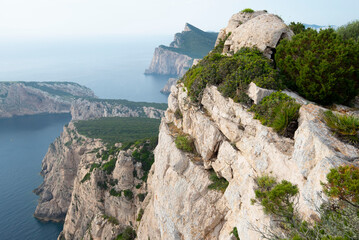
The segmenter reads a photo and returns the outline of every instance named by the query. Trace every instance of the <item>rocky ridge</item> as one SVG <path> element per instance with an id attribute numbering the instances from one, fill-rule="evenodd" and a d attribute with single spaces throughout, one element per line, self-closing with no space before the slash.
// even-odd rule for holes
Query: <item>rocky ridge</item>
<path id="1" fill-rule="evenodd" d="M 261 124 L 245 106 L 221 95 L 215 86 L 206 86 L 199 104 L 192 103 L 183 85 L 172 86 L 168 101 L 168 108 L 161 123 L 158 144 L 154 152 L 155 161 L 148 175 L 147 183 L 137 189 L 138 178 L 134 177 L 134 168 L 137 176 L 141 177 L 141 173 L 131 157 L 131 150 L 118 152 L 115 168 L 111 174 L 106 175 L 98 169 L 90 170 L 92 164 L 100 160 L 89 150 L 75 161 L 76 167 L 64 169 L 60 164 L 52 166 L 53 181 L 61 175 L 66 176 L 72 171 L 76 171 L 73 181 L 72 194 L 67 213 L 63 232 L 58 239 L 115 239 L 125 226 L 132 225 L 136 230 L 138 239 L 208 239 L 231 240 L 235 239 L 232 231 L 236 226 L 240 239 L 261 239 L 261 235 L 255 229 L 264 231 L 271 226 L 271 219 L 263 213 L 262 207 L 251 203 L 254 196 L 255 178 L 267 174 L 274 176 L 279 180 L 287 180 L 298 186 L 300 193 L 298 203 L 300 214 L 310 222 L 317 219 L 316 207 L 320 206 L 324 196 L 320 182 L 324 182 L 329 169 L 346 163 L 359 164 L 359 150 L 353 146 L 342 142 L 333 135 L 320 116 L 325 109 L 300 97 L 295 92 L 284 92 L 297 100 L 301 107 L 299 113 L 298 128 L 295 132 L 293 139 L 280 136 L 272 129 Z M 278 44 L 283 29 L 275 16 L 262 11 L 247 17 L 252 21 L 274 20 L 274 27 L 261 38 L 265 44 L 257 44 L 256 40 L 250 42 L 251 38 L 237 37 L 240 32 L 237 28 L 245 29 L 243 23 L 231 30 L 233 39 L 246 39 L 242 41 L 226 42 L 229 50 L 223 53 L 228 54 L 239 45 L 248 46 L 266 46 L 263 51 L 272 47 L 269 43 Z M 143 202 L 131 201 L 123 197 L 115 198 L 100 184 L 106 179 L 118 180 L 113 187 L 117 190 L 130 189 L 136 194 L 149 192 Z M 178 134 L 186 134 L 194 140 L 195 153 L 184 152 L 176 147 L 175 140 Z M 209 178 L 211 170 L 228 181 L 228 187 L 222 192 L 209 189 L 211 182 Z M 259 88 L 252 82 L 247 94 L 257 103 L 273 91 Z M 229 21 L 237 24 L 246 13 L 238 13 Z M 140 221 L 134 221 L 141 209 L 145 210 Z M 86 140 L 82 143 L 95 147 L 94 140 Z M 229 32 L 229 28 L 224 30 L 224 37 Z M 258 26 L 253 22 L 248 26 Z M 56 162 L 55 154 L 51 161 Z M 85 179 L 90 171 L 90 177 Z M 290 30 L 287 37 L 290 38 Z"/>
<path id="2" fill-rule="evenodd" d="M 324 108 L 311 104 L 303 105 L 300 110 L 299 126 L 293 139 L 282 137 L 256 120 L 246 107 L 222 96 L 214 86 L 205 88 L 202 100 L 203 109 L 192 105 L 183 86 L 173 87 L 169 100 L 169 106 L 160 128 L 159 143 L 155 152 L 155 163 L 152 170 L 153 174 L 149 179 L 149 204 L 146 208 L 138 232 L 139 239 L 147 239 L 147 235 L 152 239 L 232 239 L 231 232 L 237 226 L 240 239 L 260 239 L 261 237 L 254 227 L 264 230 L 266 226 L 270 226 L 270 219 L 263 212 L 260 206 L 250 204 L 254 194 L 254 178 L 263 174 L 272 174 L 280 180 L 285 179 L 298 185 L 300 191 L 299 208 L 302 215 L 309 221 L 316 215 L 315 206 L 320 206 L 323 196 L 321 184 L 330 168 L 349 162 L 359 162 L 359 150 L 351 145 L 345 144 L 333 136 L 328 128 L 319 117 Z M 173 124 L 194 139 L 196 150 L 201 157 L 200 161 L 176 148 L 170 124 Z M 212 168 L 220 176 L 224 177 L 230 184 L 223 195 L 208 189 L 208 169 Z M 180 109 L 183 118 L 177 118 L 174 113 Z"/>
<path id="3" fill-rule="evenodd" d="M 95 97 L 93 91 L 85 87 L 75 83 L 65 82 L 0 82 L 0 118 L 6 118 L 15 116 L 30 115 L 44 113 L 66 113 L 70 112 L 70 108 L 73 101 L 78 98 L 91 98 Z"/>

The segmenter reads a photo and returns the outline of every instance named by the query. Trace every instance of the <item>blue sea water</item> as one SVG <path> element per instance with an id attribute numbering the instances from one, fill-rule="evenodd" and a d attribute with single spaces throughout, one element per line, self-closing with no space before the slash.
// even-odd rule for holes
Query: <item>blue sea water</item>
<path id="1" fill-rule="evenodd" d="M 41 167 L 41 161 L 47 151 L 49 144 L 59 136 L 64 125 L 70 121 L 71 116 L 68 114 L 55 114 L 50 115 L 38 115 L 34 116 L 18 117 L 10 119 L 0 119 L 0 223 L 0 240 L 26 240 L 55 240 L 62 229 L 62 223 L 47 223 L 36 220 L 33 216 L 34 211 L 36 207 L 38 197 L 31 191 L 42 183 L 42 178 L 39 174 Z"/>
<path id="2" fill-rule="evenodd" d="M 144 71 L 150 64 L 155 46 L 170 42 L 171 36 L 163 36 L 161 37 L 122 37 L 79 39 L 11 41 L 0 40 L 0 81 L 70 81 L 85 85 L 93 90 L 99 98 L 124 99 L 135 101 L 160 102 L 167 102 L 167 97 L 159 92 L 166 82 L 168 77 L 152 76 L 144 76 Z M 42 183 L 42 178 L 39 174 L 41 167 L 41 162 L 47 151 L 49 144 L 60 135 L 63 126 L 71 120 L 69 115 L 55 114 L 57 115 L 42 115 L 19 117 L 8 119 L 0 119 L 0 240 L 55 240 L 63 227 L 61 223 L 47 223 L 36 220 L 33 216 L 38 197 L 31 191 Z"/>

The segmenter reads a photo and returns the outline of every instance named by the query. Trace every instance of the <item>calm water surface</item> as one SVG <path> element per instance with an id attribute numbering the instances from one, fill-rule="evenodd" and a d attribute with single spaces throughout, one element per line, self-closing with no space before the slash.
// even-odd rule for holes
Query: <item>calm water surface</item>
<path id="1" fill-rule="evenodd" d="M 167 102 L 167 97 L 159 92 L 166 82 L 168 77 L 146 76 L 142 73 L 149 66 L 155 46 L 169 43 L 172 37 L 126 37 L 100 38 L 87 39 L 26 41 L 8 41 L 0 40 L 0 81 L 67 81 L 76 82 L 92 89 L 99 98 L 126 99 L 134 101 L 161 102 Z M 42 178 L 39 174 L 41 167 L 41 162 L 47 151 L 49 145 L 61 132 L 64 125 L 70 121 L 70 115 L 39 115 L 0 120 L 0 240 L 55 240 L 62 229 L 62 224 L 54 223 L 46 223 L 36 220 L 33 215 L 37 202 L 37 196 L 31 191 L 42 183 Z"/>
<path id="2" fill-rule="evenodd" d="M 62 224 L 50 223 L 44 223 L 33 218 L 33 214 L 36 207 L 38 197 L 31 191 L 42 183 L 42 178 L 39 174 L 41 167 L 41 161 L 45 154 L 50 143 L 56 139 L 60 134 L 64 125 L 70 121 L 70 115 L 66 114 L 59 114 L 57 115 L 42 115 L 4 119 L 0 120 L 0 221 L 0 240 L 8 240 L 19 239 L 37 240 L 56 239 L 59 233 L 62 229 Z"/>

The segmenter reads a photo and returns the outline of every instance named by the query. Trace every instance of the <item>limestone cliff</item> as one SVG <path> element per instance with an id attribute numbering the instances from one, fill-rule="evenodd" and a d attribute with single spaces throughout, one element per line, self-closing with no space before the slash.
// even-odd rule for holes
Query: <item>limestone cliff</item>
<path id="1" fill-rule="evenodd" d="M 164 46 L 158 46 L 155 50 L 151 63 L 149 67 L 145 72 L 145 74 L 154 74 L 165 75 L 182 76 L 189 69 L 192 64 L 193 59 L 186 55 L 172 51 L 163 47 Z"/>
<path id="2" fill-rule="evenodd" d="M 95 97 L 93 91 L 85 87 L 75 83 L 65 82 L 0 82 L 0 118 L 5 118 L 14 116 L 29 115 L 43 113 L 69 113 L 71 105 L 74 99 L 82 97 L 89 98 Z"/>
<path id="3" fill-rule="evenodd" d="M 312 104 L 303 105 L 300 110 L 299 126 L 293 139 L 282 137 L 256 120 L 246 107 L 222 96 L 214 86 L 205 88 L 201 104 L 203 108 L 192 106 L 185 90 L 181 85 L 173 89 L 169 99 L 169 106 L 160 128 L 159 142 L 155 152 L 155 162 L 152 169 L 153 173 L 148 181 L 150 198 L 138 230 L 138 239 L 199 239 L 232 239 L 230 232 L 237 226 L 240 239 L 260 239 L 260 234 L 252 229 L 257 226 L 261 230 L 270 225 L 270 219 L 263 212 L 260 206 L 250 204 L 254 194 L 254 178 L 263 174 L 273 174 L 279 179 L 285 179 L 297 184 L 300 190 L 299 208 L 302 215 L 309 220 L 316 214 L 315 207 L 320 205 L 322 193 L 321 181 L 325 181 L 325 177 L 330 168 L 349 162 L 359 162 L 359 150 L 351 145 L 345 144 L 334 137 L 324 123 L 319 118 L 322 108 Z M 194 139 L 196 150 L 201 158 L 182 152 L 176 148 L 173 137 L 176 133 L 171 125 L 190 135 Z M 209 190 L 208 169 L 212 168 L 229 182 L 229 186 L 223 194 Z M 175 111 L 181 111 L 183 117 L 176 117 Z"/>
<path id="4" fill-rule="evenodd" d="M 273 224 L 269 216 L 264 214 L 261 206 L 253 205 L 251 201 L 254 197 L 255 178 L 264 174 L 275 176 L 279 180 L 287 180 L 298 186 L 300 193 L 298 201 L 298 210 L 305 220 L 311 222 L 318 218 L 316 209 L 322 202 L 324 197 L 321 182 L 325 182 L 329 169 L 346 163 L 359 164 L 359 149 L 336 138 L 320 117 L 325 109 L 300 97 L 295 92 L 283 91 L 295 99 L 300 105 L 298 125 L 293 138 L 287 138 L 278 134 L 272 129 L 261 124 L 259 120 L 254 119 L 254 114 L 248 111 L 248 107 L 223 96 L 215 86 L 207 86 L 199 103 L 193 103 L 188 95 L 185 87 L 181 83 L 172 87 L 168 100 L 168 107 L 161 122 L 158 143 L 154 153 L 154 162 L 150 170 L 145 174 L 141 163 L 136 160 L 136 147 L 126 150 L 108 149 L 96 139 L 89 139 L 79 135 L 73 125 L 69 124 L 60 138 L 49 149 L 49 158 L 44 158 L 43 169 L 45 183 L 39 188 L 40 198 L 38 217 L 46 219 L 47 213 L 63 217 L 66 211 L 65 225 L 59 239 L 114 239 L 128 226 L 132 226 L 136 231 L 138 240 L 204 239 L 235 240 L 232 230 L 236 227 L 240 239 L 253 240 L 261 239 L 260 231 L 264 231 Z M 278 17 L 264 12 L 256 12 L 252 14 L 242 13 L 234 15 L 230 21 L 227 28 L 222 31 L 222 37 L 228 36 L 231 31 L 231 38 L 226 41 L 224 54 L 229 54 L 241 46 L 257 46 L 270 58 L 277 43 L 284 37 L 290 38 L 292 34 Z M 82 110 L 74 110 L 73 116 L 88 118 L 96 117 L 96 113 L 87 115 L 86 111 L 95 112 L 99 111 L 102 116 L 116 112 L 113 107 L 97 102 L 95 104 L 81 100 L 78 104 Z M 175 141 L 179 134 L 186 134 L 194 141 L 194 152 L 185 152 L 177 147 Z M 260 88 L 251 83 L 247 92 L 248 96 L 256 103 L 274 91 Z M 212 183 L 210 178 L 211 170 L 228 181 L 228 186 L 220 192 L 209 188 Z M 111 157 L 105 154 L 112 150 Z M 254 33 L 255 29 L 261 29 L 259 33 Z M 108 166 L 113 166 L 112 170 L 108 172 Z M 262 24 L 267 31 L 262 31 Z"/>

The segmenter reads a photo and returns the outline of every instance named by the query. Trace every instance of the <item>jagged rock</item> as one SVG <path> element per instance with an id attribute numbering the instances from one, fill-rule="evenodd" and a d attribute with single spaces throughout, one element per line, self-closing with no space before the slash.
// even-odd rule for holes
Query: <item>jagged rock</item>
<path id="1" fill-rule="evenodd" d="M 244 23 L 251 19 L 263 14 L 265 14 L 268 12 L 264 11 L 255 11 L 254 13 L 250 13 L 240 12 L 232 15 L 232 16 L 228 22 L 227 27 L 220 30 L 220 32 L 216 41 L 216 45 L 218 44 L 220 40 L 224 40 L 227 35 L 231 33 L 233 33 L 234 30 Z"/>
<path id="2" fill-rule="evenodd" d="M 99 141 L 95 141 L 89 140 L 84 137 L 85 143 L 81 142 L 77 142 L 78 135 L 74 130 L 74 126 L 71 122 L 67 127 L 65 127 L 60 137 L 55 140 L 50 146 L 48 151 L 42 162 L 42 169 L 41 174 L 44 178 L 44 182 L 38 188 L 33 191 L 40 196 L 34 215 L 35 217 L 43 220 L 60 221 L 64 220 L 71 201 L 71 196 L 73 188 L 73 182 L 77 174 L 78 165 L 82 158 L 87 158 L 96 155 L 94 154 L 87 154 L 84 156 L 80 153 L 84 151 L 84 145 L 87 151 L 97 148 L 102 145 Z"/>
<path id="3" fill-rule="evenodd" d="M 273 58 L 273 49 L 275 49 L 281 39 L 287 38 L 290 39 L 294 34 L 284 22 L 278 16 L 261 12 L 255 12 L 253 13 L 243 13 L 235 14 L 231 20 L 230 20 L 227 28 L 221 31 L 218 39 L 223 39 L 230 31 L 231 33 L 225 43 L 223 53 L 237 52 L 239 50 L 243 47 L 256 47 L 263 52 L 266 57 Z"/>
<path id="4" fill-rule="evenodd" d="M 251 82 L 249 85 L 248 91 L 247 93 L 249 97 L 253 100 L 254 104 L 258 104 L 263 98 L 269 95 L 275 91 L 258 87 L 255 83 Z"/>
<path id="5" fill-rule="evenodd" d="M 263 231 L 265 227 L 270 225 L 270 218 L 264 214 L 260 206 L 251 204 L 251 200 L 254 196 L 254 178 L 263 174 L 270 174 L 275 176 L 280 180 L 285 179 L 297 185 L 300 189 L 299 210 L 305 220 L 310 221 L 311 217 L 316 214 L 315 206 L 320 206 L 322 193 L 322 187 L 320 183 L 325 181 L 328 172 L 330 168 L 349 162 L 358 161 L 359 149 L 344 143 L 334 137 L 326 125 L 320 119 L 322 108 L 311 104 L 303 105 L 300 110 L 299 127 L 296 132 L 293 140 L 280 136 L 271 129 L 263 125 L 257 120 L 253 120 L 253 114 L 247 111 L 247 108 L 220 94 L 215 86 L 207 87 L 204 91 L 202 101 L 204 111 L 190 104 L 182 85 L 177 85 L 178 89 L 172 91 L 170 98 L 176 98 L 183 115 L 183 123 L 179 126 L 194 138 L 198 142 L 206 142 L 215 135 L 204 138 L 195 132 L 200 130 L 206 132 L 211 127 L 216 128 L 219 133 L 226 137 L 219 146 L 218 154 L 211 160 L 211 165 L 218 175 L 225 177 L 229 181 L 229 185 L 220 200 L 223 211 L 220 211 L 221 221 L 215 227 L 211 227 L 209 232 L 198 226 L 197 219 L 208 215 L 209 206 L 202 208 L 195 203 L 209 197 L 197 194 L 193 201 L 190 183 L 197 187 L 206 180 L 198 181 L 198 175 L 202 175 L 204 170 L 202 166 L 194 164 L 186 154 L 179 154 L 173 142 L 173 138 L 164 122 L 160 126 L 160 139 L 155 154 L 155 163 L 152 169 L 153 175 L 148 181 L 151 197 L 145 211 L 143 220 L 138 230 L 139 239 L 144 239 L 148 236 L 152 239 L 220 239 L 227 240 L 231 239 L 230 232 L 237 226 L 240 239 L 260 239 L 260 234 L 253 230 L 254 225 Z M 188 231 L 196 227 L 196 235 Z M 165 117 L 173 115 L 170 108 Z M 187 210 L 187 204 L 192 206 L 192 212 Z M 181 162 L 183 167 L 175 169 Z M 196 217 L 192 216 L 195 212 Z M 211 226 L 215 225 L 212 221 Z"/>

